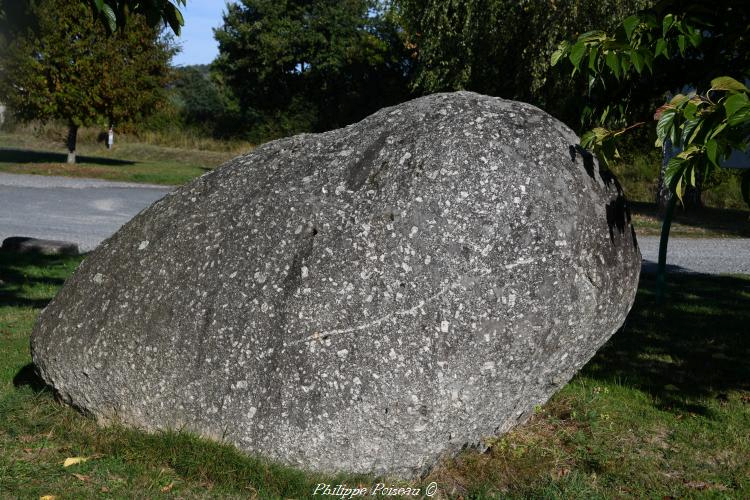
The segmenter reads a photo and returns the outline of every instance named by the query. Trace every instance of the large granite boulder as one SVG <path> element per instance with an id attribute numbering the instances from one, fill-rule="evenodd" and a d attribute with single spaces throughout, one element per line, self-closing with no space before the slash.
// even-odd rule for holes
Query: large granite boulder
<path id="1" fill-rule="evenodd" d="M 182 429 L 229 442 L 246 451 L 311 470 L 414 474 L 424 471 L 439 458 L 514 427 L 570 379 L 622 324 L 634 300 L 641 260 L 618 183 L 579 148 L 576 135 L 553 117 L 527 104 L 463 92 L 428 96 L 380 111 L 352 126 L 322 134 L 301 135 L 268 143 L 181 188 L 145 210 L 90 255 L 40 317 L 32 335 L 32 355 L 41 375 L 66 401 L 106 422 L 113 419 L 148 430 Z"/>

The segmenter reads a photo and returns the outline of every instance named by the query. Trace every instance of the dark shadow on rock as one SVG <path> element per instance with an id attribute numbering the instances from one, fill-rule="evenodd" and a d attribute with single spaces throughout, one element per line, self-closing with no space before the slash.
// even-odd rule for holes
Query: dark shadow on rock
<path id="1" fill-rule="evenodd" d="M 639 248 L 634 229 L 631 225 L 631 214 L 629 204 L 625 198 L 624 191 L 621 185 L 614 175 L 608 170 L 600 166 L 597 168 L 592 154 L 578 145 L 570 145 L 568 150 L 572 161 L 576 161 L 580 155 L 585 170 L 590 177 L 595 180 L 597 172 L 601 180 L 608 189 L 614 188 L 617 194 L 615 200 L 607 204 L 605 208 L 611 243 L 615 243 L 615 229 L 622 237 L 629 226 L 635 248 Z"/>
<path id="2" fill-rule="evenodd" d="M 710 408 L 704 404 L 707 398 L 718 398 L 729 391 L 750 391 L 750 330 L 746 329 L 750 321 L 750 279 L 696 274 L 671 274 L 669 278 L 668 298 L 665 304 L 657 305 L 654 299 L 655 275 L 642 273 L 638 296 L 623 328 L 611 338 L 581 372 L 586 376 L 643 390 L 653 396 L 655 405 L 661 409 L 678 413 L 691 413 L 711 416 Z"/>
<path id="3" fill-rule="evenodd" d="M 67 163 L 67 154 L 60 153 L 9 148 L 0 148 L 0 163 L 26 164 L 43 163 Z M 135 161 L 79 155 L 77 158 L 78 163 L 83 163 L 110 166 L 114 166 L 135 165 Z"/>
<path id="4" fill-rule="evenodd" d="M 52 390 L 39 375 L 35 365 L 33 363 L 29 363 L 21 368 L 18 373 L 14 376 L 13 381 L 14 387 L 18 388 L 26 386 L 36 392 L 40 392 L 46 390 Z"/>
<path id="5" fill-rule="evenodd" d="M 569 145 L 569 153 L 572 161 L 576 161 L 578 156 L 581 156 L 583 163 L 584 168 L 589 176 L 593 179 L 595 179 L 595 172 L 593 155 L 588 151 L 583 148 L 579 145 Z"/>

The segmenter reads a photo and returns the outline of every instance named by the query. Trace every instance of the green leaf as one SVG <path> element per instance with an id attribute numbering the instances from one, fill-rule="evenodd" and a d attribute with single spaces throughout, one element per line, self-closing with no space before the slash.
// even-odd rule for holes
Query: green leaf
<path id="1" fill-rule="evenodd" d="M 696 118 L 696 113 L 698 110 L 698 103 L 692 100 L 690 100 L 686 105 L 683 110 L 683 114 L 687 120 L 691 120 Z"/>
<path id="2" fill-rule="evenodd" d="M 590 130 L 584 133 L 581 137 L 581 147 L 588 150 L 592 149 L 594 142 L 595 144 L 596 137 L 593 131 Z"/>
<path id="3" fill-rule="evenodd" d="M 701 32 L 699 29 L 691 27 L 689 31 L 688 36 L 690 42 L 694 47 L 698 47 L 702 41 L 702 37 Z"/>
<path id="4" fill-rule="evenodd" d="M 709 132 L 707 136 L 708 140 L 718 136 L 726 127 L 727 126 L 727 122 L 724 122 L 720 123 Z"/>
<path id="5" fill-rule="evenodd" d="M 673 127 L 676 114 L 676 109 L 670 108 L 663 111 L 661 115 L 657 124 L 657 136 L 659 140 L 663 143 L 670 134 Z"/>
<path id="6" fill-rule="evenodd" d="M 711 82 L 712 89 L 717 90 L 721 90 L 743 92 L 750 92 L 746 86 L 742 83 L 729 76 L 723 76 L 713 79 Z"/>
<path id="7" fill-rule="evenodd" d="M 698 128 L 701 122 L 701 119 L 693 119 L 685 121 L 682 128 L 683 129 L 682 134 L 680 141 L 683 146 L 690 144 L 691 140 L 691 136 L 694 130 Z"/>
<path id="8" fill-rule="evenodd" d="M 673 145 L 676 146 L 680 146 L 679 139 L 679 127 L 673 124 L 672 128 L 670 130 L 670 139 Z"/>
<path id="9" fill-rule="evenodd" d="M 571 62 L 575 68 L 580 69 L 579 65 L 584 55 L 586 47 L 582 41 L 579 41 L 571 48 L 569 58 Z"/>
<path id="10" fill-rule="evenodd" d="M 662 36 L 665 37 L 667 33 L 673 24 L 674 22 L 674 17 L 672 14 L 668 14 L 663 18 L 662 25 Z"/>
<path id="11" fill-rule="evenodd" d="M 718 144 L 716 140 L 710 139 L 706 144 L 705 148 L 707 156 L 710 162 L 717 166 L 718 166 Z"/>
<path id="12" fill-rule="evenodd" d="M 727 119 L 728 125 L 732 127 L 738 127 L 746 125 L 750 125 L 750 104 L 749 106 L 745 106 L 736 111 L 732 116 Z"/>
<path id="13" fill-rule="evenodd" d="M 588 67 L 592 72 L 596 72 L 596 66 L 597 58 L 599 50 L 599 46 L 595 46 L 590 50 L 589 54 L 588 63 Z"/>
<path id="14" fill-rule="evenodd" d="M 656 43 L 655 53 L 655 57 L 662 55 L 666 58 L 668 58 L 667 44 L 665 40 L 663 38 L 659 38 Z"/>
<path id="15" fill-rule="evenodd" d="M 622 66 L 623 75 L 627 74 L 631 66 L 631 62 L 629 58 L 627 57 L 622 57 L 622 62 L 621 66 Z"/>
<path id="16" fill-rule="evenodd" d="M 610 69 L 613 73 L 615 77 L 619 80 L 621 71 L 619 59 L 617 55 L 614 51 L 609 51 L 606 55 L 605 60 L 606 64 Z"/>
<path id="17" fill-rule="evenodd" d="M 603 111 L 600 119 L 600 123 L 605 123 L 611 109 L 610 106 L 606 106 Z"/>
<path id="18" fill-rule="evenodd" d="M 687 160 L 692 158 L 699 154 L 700 154 L 700 148 L 695 145 L 691 145 L 691 146 L 677 154 L 676 157 L 682 158 Z"/>
<path id="19" fill-rule="evenodd" d="M 750 170 L 746 170 L 742 175 L 741 186 L 741 193 L 743 198 L 746 203 L 750 206 Z"/>
<path id="20" fill-rule="evenodd" d="M 653 74 L 653 62 L 654 56 L 649 52 L 645 52 L 644 57 L 644 63 L 645 65 L 648 69 L 651 74 Z"/>
<path id="21" fill-rule="evenodd" d="M 689 100 L 689 97 L 683 94 L 678 93 L 670 100 L 670 104 L 675 106 L 679 106 Z"/>
<path id="22" fill-rule="evenodd" d="M 690 167 L 686 170 L 686 176 L 687 178 L 688 176 L 690 185 L 694 187 L 696 186 L 696 170 L 695 166 L 691 163 Z"/>
<path id="23" fill-rule="evenodd" d="M 670 189 L 682 202 L 683 187 L 683 183 L 686 170 L 690 163 L 687 159 L 676 156 L 668 162 L 665 172 L 664 182 Z"/>
<path id="24" fill-rule="evenodd" d="M 570 46 L 570 44 L 566 39 L 559 44 L 558 49 L 553 52 L 551 58 L 551 65 L 554 66 L 560 61 L 560 59 L 568 53 Z"/>
<path id="25" fill-rule="evenodd" d="M 176 6 L 170 4 L 165 8 L 164 15 L 165 13 L 165 18 L 170 27 L 177 36 L 180 35 L 182 26 L 184 26 L 184 19 L 182 14 Z"/>
<path id="26" fill-rule="evenodd" d="M 692 133 L 687 140 L 687 144 L 691 144 L 696 143 L 697 140 L 702 131 L 703 126 L 706 122 L 701 119 L 693 129 Z M 704 137 L 701 142 L 706 141 Z"/>
<path id="27" fill-rule="evenodd" d="M 747 95 L 743 93 L 739 93 L 730 95 L 724 102 L 724 106 L 727 117 L 730 117 L 739 111 L 743 107 L 748 105 L 749 101 Z"/>
<path id="28" fill-rule="evenodd" d="M 680 51 L 680 53 L 684 58 L 686 46 L 686 37 L 683 35 L 679 35 L 677 39 L 678 46 Z"/>
<path id="29" fill-rule="evenodd" d="M 94 0 L 94 5 L 96 9 L 100 12 L 102 11 L 104 3 L 104 0 Z"/>
<path id="30" fill-rule="evenodd" d="M 107 4 L 103 4 L 101 10 L 107 22 L 109 28 L 112 32 L 116 31 L 117 27 L 117 18 L 115 13 L 111 6 Z"/>
<path id="31" fill-rule="evenodd" d="M 601 30 L 591 30 L 593 31 L 586 32 L 578 37 L 578 41 L 584 42 L 603 41 L 605 40 L 607 36 L 605 32 Z"/>
<path id="32" fill-rule="evenodd" d="M 559 61 L 563 55 L 564 53 L 559 48 L 552 53 L 550 60 L 551 66 L 555 66 Z"/>
<path id="33" fill-rule="evenodd" d="M 624 20 L 622 23 L 624 29 L 627 37 L 630 40 L 632 36 L 633 32 L 638 25 L 640 21 L 638 16 L 632 15 Z"/>
<path id="34" fill-rule="evenodd" d="M 630 55 L 633 65 L 638 73 L 641 74 L 644 64 L 643 56 L 636 50 L 632 50 Z"/>

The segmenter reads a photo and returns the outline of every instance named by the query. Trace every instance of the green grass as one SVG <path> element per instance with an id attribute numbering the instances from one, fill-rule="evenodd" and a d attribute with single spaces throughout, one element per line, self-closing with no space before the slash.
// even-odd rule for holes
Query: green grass
<path id="1" fill-rule="evenodd" d="M 514 498 L 680 498 L 685 497 L 750 498 L 750 308 L 750 277 L 671 276 L 669 302 L 662 308 L 654 306 L 652 277 L 643 276 L 635 305 L 624 326 L 567 386 L 539 409 L 529 422 L 501 438 L 494 438 L 487 454 L 468 451 L 437 466 L 428 477 L 414 484 L 423 486 L 434 480 L 439 484 L 439 498 L 483 498 L 501 496 Z M 244 455 L 231 448 L 178 432 L 147 434 L 115 426 L 103 428 L 71 409 L 56 403 L 51 393 L 41 387 L 29 363 L 28 338 L 35 317 L 81 260 L 72 258 L 0 255 L 0 496 L 28 498 L 50 495 L 66 498 L 102 496 L 150 498 L 183 497 L 308 498 L 318 482 L 370 485 L 380 478 L 342 476 L 330 478 L 308 474 Z M 88 457 L 89 461 L 66 468 L 61 465 L 67 457 Z"/>
<path id="2" fill-rule="evenodd" d="M 250 150 L 250 144 L 237 144 L 234 149 L 225 151 L 197 150 L 126 141 L 118 142 L 111 151 L 92 140 L 80 139 L 78 149 L 78 163 L 74 165 L 65 164 L 67 155 L 62 146 L 62 141 L 30 134 L 0 133 L 0 171 L 9 173 L 47 175 L 58 175 L 155 184 L 179 185 L 203 174 L 239 154 Z"/>
<path id="3" fill-rule="evenodd" d="M 750 237 L 750 213 L 746 210 L 706 207 L 700 210 L 684 211 L 678 206 L 675 211 L 673 222 L 671 227 L 670 236 L 699 238 L 708 237 Z M 657 215 L 657 209 L 655 203 L 630 202 L 631 211 L 633 224 L 639 236 L 660 236 L 662 224 Z"/>

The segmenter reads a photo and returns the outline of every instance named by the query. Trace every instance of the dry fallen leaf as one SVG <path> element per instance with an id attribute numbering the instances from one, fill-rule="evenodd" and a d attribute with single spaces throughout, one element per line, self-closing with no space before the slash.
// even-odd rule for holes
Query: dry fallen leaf
<path id="1" fill-rule="evenodd" d="M 174 481 L 168 485 L 162 488 L 161 487 L 161 492 L 165 493 L 170 492 L 173 488 L 175 484 Z"/>
<path id="2" fill-rule="evenodd" d="M 89 482 L 91 480 L 90 476 L 82 475 L 83 474 L 72 473 L 72 475 L 81 481 L 85 482 Z"/>
<path id="3" fill-rule="evenodd" d="M 88 458 L 82 457 L 70 457 L 65 459 L 63 463 L 63 467 L 67 467 L 85 462 L 89 459 Z"/>
<path id="4" fill-rule="evenodd" d="M 45 496 L 40 496 L 40 499 L 38 500 L 56 500 L 57 497 L 53 495 L 43 495 Z"/>
<path id="5" fill-rule="evenodd" d="M 684 484 L 688 487 L 701 490 L 706 489 L 708 488 L 708 484 L 704 482 L 700 481 L 689 481 Z"/>

